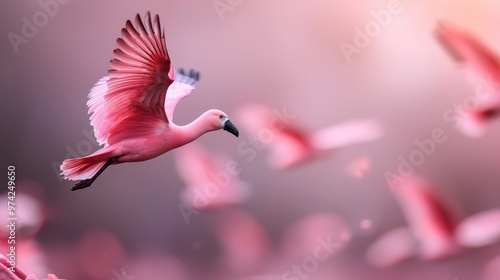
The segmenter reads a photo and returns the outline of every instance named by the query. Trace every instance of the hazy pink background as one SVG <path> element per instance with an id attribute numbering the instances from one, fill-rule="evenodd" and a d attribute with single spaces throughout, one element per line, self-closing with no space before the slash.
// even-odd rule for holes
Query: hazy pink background
<path id="1" fill-rule="evenodd" d="M 288 172 L 271 170 L 265 165 L 266 151 L 258 152 L 256 160 L 249 162 L 236 149 L 251 136 L 242 131 L 239 139 L 222 132 L 205 135 L 198 141 L 214 151 L 232 156 L 243 168 L 240 177 L 254 185 L 253 197 L 243 207 L 263 225 L 275 247 L 279 245 L 284 229 L 305 215 L 320 211 L 333 212 L 345 218 L 354 231 L 354 240 L 344 252 L 321 265 L 320 270 L 334 267 L 331 279 L 479 279 L 484 265 L 499 253 L 499 245 L 472 251 L 450 260 L 434 263 L 415 260 L 394 269 L 378 270 L 370 267 L 363 258 L 367 246 L 385 231 L 405 224 L 399 206 L 390 193 L 383 175 L 397 168 L 399 154 L 406 158 L 416 147 L 413 140 L 427 138 L 435 128 L 442 128 L 448 137 L 415 173 L 434 182 L 463 216 L 499 206 L 499 156 L 500 122 L 491 123 L 484 138 L 468 139 L 443 120 L 443 113 L 474 93 L 474 88 L 464 78 L 463 72 L 435 39 L 434 30 L 438 20 L 446 20 L 473 33 L 495 50 L 500 49 L 500 3 L 493 1 L 401 1 L 404 11 L 393 19 L 349 65 L 338 48 L 341 41 L 352 44 L 356 27 L 363 28 L 372 18 L 370 11 L 385 9 L 389 1 L 334 1 L 328 0 L 244 1 L 220 19 L 211 1 L 83 1 L 73 0 L 61 6 L 59 12 L 15 53 L 7 37 L 8 32 L 21 33 L 22 17 L 30 17 L 41 9 L 37 1 L 1 1 L 0 34 L 0 57 L 2 169 L 11 164 L 16 165 L 18 182 L 26 178 L 44 186 L 47 205 L 54 215 L 37 236 L 52 272 L 65 279 L 82 279 L 82 264 L 72 251 L 88 229 L 106 230 L 117 238 L 128 255 L 110 271 L 157 255 L 183 262 L 185 279 L 222 279 L 226 272 L 216 260 L 220 250 L 214 236 L 213 225 L 225 212 L 200 213 L 187 226 L 178 209 L 180 193 L 184 186 L 175 172 L 172 152 L 146 162 L 111 167 L 86 191 L 70 192 L 71 182 L 61 181 L 50 164 L 66 157 L 66 147 L 74 148 L 86 139 L 81 130 L 91 130 L 85 105 L 90 88 L 108 70 L 116 40 L 126 20 L 149 11 L 160 14 L 169 52 L 175 67 L 193 68 L 201 71 L 201 82 L 196 90 L 179 104 L 175 117 L 178 124 L 188 123 L 207 109 L 218 108 L 231 115 L 239 105 L 247 101 L 257 100 L 278 108 L 285 106 L 302 123 L 320 128 L 351 118 L 376 118 L 383 122 L 388 133 L 380 140 L 347 148 L 330 157 Z M 351 160 L 367 155 L 372 160 L 372 168 L 363 179 L 352 178 L 346 170 Z M 373 220 L 373 228 L 368 231 L 358 228 L 362 219 Z M 319 272 L 310 279 L 323 279 Z M 275 270 L 279 277 L 284 269 Z"/>

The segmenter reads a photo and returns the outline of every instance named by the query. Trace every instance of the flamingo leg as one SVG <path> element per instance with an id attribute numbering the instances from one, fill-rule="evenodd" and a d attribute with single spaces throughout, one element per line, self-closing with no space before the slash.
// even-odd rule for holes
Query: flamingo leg
<path id="1" fill-rule="evenodd" d="M 71 191 L 75 191 L 81 189 L 83 189 L 89 187 L 104 170 L 109 166 L 118 160 L 118 157 L 111 157 L 113 158 L 109 158 L 105 163 L 92 178 L 80 181 L 73 187 L 72 187 Z"/>

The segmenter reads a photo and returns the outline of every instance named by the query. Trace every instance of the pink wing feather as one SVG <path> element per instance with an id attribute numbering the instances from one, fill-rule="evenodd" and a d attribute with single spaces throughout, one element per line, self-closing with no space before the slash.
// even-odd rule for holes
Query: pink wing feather
<path id="1" fill-rule="evenodd" d="M 429 260 L 441 259 L 455 254 L 460 251 L 460 248 L 455 240 L 456 221 L 455 221 L 452 209 L 446 204 L 429 183 L 421 179 L 414 177 L 409 177 L 393 192 L 397 199 L 409 225 L 409 226 L 419 243 L 419 254 L 422 259 Z"/>
<path id="2" fill-rule="evenodd" d="M 468 217 L 460 222 L 457 228 L 456 237 L 460 245 L 467 247 L 480 247 L 490 245 L 500 240 L 500 209 L 491 209 Z"/>
<path id="3" fill-rule="evenodd" d="M 173 116 L 175 108 L 180 100 L 190 94 L 191 92 L 196 86 L 198 82 L 194 79 L 185 75 L 177 74 L 175 79 L 168 89 L 167 92 L 165 104 L 165 111 L 168 119 L 171 123 L 173 120 Z"/>
<path id="4" fill-rule="evenodd" d="M 144 24 L 140 16 L 136 15 L 135 26 L 128 20 L 126 26 L 122 29 L 121 38 L 116 39 L 119 48 L 114 51 L 115 58 L 110 63 L 112 69 L 108 71 L 109 76 L 101 78 L 90 93 L 88 102 L 91 124 L 94 128 L 94 133 L 99 144 L 113 144 L 124 139 L 149 135 L 155 133 L 158 126 L 169 122 L 164 109 L 167 90 L 174 80 L 175 71 L 171 65 L 171 61 L 167 52 L 165 39 L 161 32 L 159 17 L 156 15 L 152 24 L 150 13 L 148 11 Z"/>
<path id="5" fill-rule="evenodd" d="M 176 156 L 176 165 L 177 171 L 181 179 L 185 182 L 186 186 L 182 194 L 182 200 L 186 203 L 198 209 L 204 210 L 222 208 L 231 205 L 243 203 L 250 195 L 251 186 L 245 182 L 241 181 L 236 175 L 232 176 L 224 169 L 227 168 L 225 161 L 221 162 L 217 158 L 202 147 L 194 143 L 190 143 L 189 145 L 177 151 Z M 217 182 L 216 177 L 221 173 L 225 174 L 227 181 L 222 182 Z M 205 195 L 210 191 L 211 187 L 216 186 L 218 190 L 215 195 Z M 199 195 L 203 196 L 201 201 Z M 203 199 L 206 203 L 201 203 Z"/>
<path id="6" fill-rule="evenodd" d="M 473 37 L 451 26 L 450 24 L 440 23 L 437 32 L 438 38 L 448 51 L 460 62 L 471 68 L 475 73 L 484 77 L 491 77 L 496 82 L 500 82 L 500 64 L 496 55 L 489 49 Z"/>
<path id="7" fill-rule="evenodd" d="M 351 120 L 322 129 L 314 133 L 311 140 L 314 147 L 320 150 L 327 150 L 340 148 L 357 143 L 367 142 L 375 140 L 383 136 L 383 130 L 382 126 L 378 121 L 370 119 L 366 119 L 364 120 Z"/>
<path id="8" fill-rule="evenodd" d="M 256 137 L 264 137 L 261 135 L 266 135 L 271 138 L 266 144 L 269 148 L 270 152 L 268 162 L 273 168 L 282 169 L 289 168 L 300 162 L 305 158 L 312 153 L 309 137 L 311 133 L 306 129 L 295 121 L 286 122 L 281 119 L 269 108 L 263 105 L 255 103 L 251 103 L 239 108 L 238 113 L 239 124 L 240 122 L 250 133 Z"/>

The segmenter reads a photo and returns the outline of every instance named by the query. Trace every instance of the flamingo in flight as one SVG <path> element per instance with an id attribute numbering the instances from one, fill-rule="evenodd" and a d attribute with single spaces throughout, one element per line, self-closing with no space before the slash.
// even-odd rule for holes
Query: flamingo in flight
<path id="1" fill-rule="evenodd" d="M 488 84 L 489 95 L 485 96 L 479 100 L 479 104 L 474 108 L 465 112 L 460 112 L 463 122 L 459 129 L 465 134 L 472 137 L 480 137 L 484 132 L 486 123 L 496 117 L 500 114 L 500 96 L 498 87 L 500 83 L 500 61 L 497 55 L 478 40 L 469 34 L 458 29 L 447 23 L 441 22 L 437 29 L 437 33 L 438 39 L 456 60 L 468 69 L 476 77 L 480 76 L 488 79 Z"/>
<path id="2" fill-rule="evenodd" d="M 313 131 L 301 125 L 295 120 L 282 119 L 276 112 L 264 105 L 257 103 L 249 103 L 239 108 L 237 117 L 250 134 L 255 135 L 269 148 L 270 152 L 268 159 L 269 166 L 275 169 L 289 169 L 306 163 L 330 151 L 335 151 L 339 149 L 353 144 L 367 142 L 375 140 L 383 136 L 384 130 L 378 121 L 372 119 L 352 120 L 327 127 L 317 131 Z M 267 134 L 270 139 L 261 139 Z"/>
<path id="3" fill-rule="evenodd" d="M 189 124 L 182 126 L 175 125 L 172 121 L 175 107 L 180 100 L 188 95 L 196 87 L 200 74 L 192 70 L 186 75 L 181 69 L 177 75 L 167 51 L 164 32 L 161 32 L 159 16 L 155 15 L 153 23 L 149 12 L 147 12 L 144 22 L 138 13 L 135 19 L 135 27 L 129 19 L 121 32 L 121 37 L 117 39 L 118 49 L 114 50 L 114 58 L 110 63 L 112 69 L 108 71 L 108 75 L 101 78 L 91 90 L 87 104 L 89 108 L 90 120 L 97 142 L 104 147 L 89 156 L 65 160 L 61 166 L 62 175 L 68 180 L 83 180 L 73 186 L 72 190 L 82 189 L 90 186 L 103 171 L 112 164 L 143 161 L 154 158 L 166 152 L 191 142 L 207 132 L 223 129 L 238 137 L 239 133 L 223 111 L 212 109 L 207 111 Z"/>

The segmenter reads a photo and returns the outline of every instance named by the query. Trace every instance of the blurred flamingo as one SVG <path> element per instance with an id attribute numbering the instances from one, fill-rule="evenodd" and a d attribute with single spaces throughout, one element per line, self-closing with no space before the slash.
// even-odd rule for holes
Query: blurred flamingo
<path id="1" fill-rule="evenodd" d="M 0 254 L 0 275 L 2 280 L 17 280 L 26 279 L 27 275 L 25 272 L 18 267 L 15 267 L 14 271 L 8 269 L 12 266 L 4 255 Z"/>
<path id="2" fill-rule="evenodd" d="M 239 180 L 236 162 L 229 160 L 223 160 L 211 154 L 200 145 L 192 143 L 189 145 L 176 151 L 175 155 L 177 172 L 186 185 L 181 197 L 184 202 L 192 207 L 205 210 L 218 208 L 243 203 L 249 197 L 250 191 L 250 184 Z"/>
<path id="3" fill-rule="evenodd" d="M 148 11 L 144 22 L 138 14 L 135 19 L 135 26 L 128 20 L 120 38 L 116 39 L 119 48 L 114 51 L 115 58 L 110 62 L 112 69 L 108 71 L 108 75 L 100 79 L 90 92 L 88 102 L 91 124 L 99 144 L 104 144 L 103 148 L 86 157 L 65 160 L 60 167 L 65 179 L 82 180 L 71 189 L 76 190 L 89 187 L 100 174 L 111 164 L 149 160 L 173 149 L 193 141 L 207 132 L 223 129 L 237 136 L 240 134 L 224 112 L 212 109 L 207 111 L 188 125 L 178 126 L 173 123 L 174 110 L 178 102 L 195 88 L 199 77 L 198 73 L 191 71 L 187 76 L 181 71 L 177 77 L 168 54 L 164 35 L 161 31 L 159 18 L 156 14 L 153 24 Z"/>
<path id="4" fill-rule="evenodd" d="M 448 23 L 440 23 L 437 30 L 438 39 L 454 58 L 469 70 L 472 75 L 472 80 L 477 81 L 478 78 L 485 80 L 487 84 L 487 94 L 479 96 L 476 91 L 478 105 L 469 110 L 460 110 L 461 123 L 459 127 L 460 131 L 466 135 L 472 137 L 478 137 L 483 135 L 486 123 L 500 114 L 500 96 L 499 92 L 500 76 L 500 60 L 494 53 L 478 40 L 472 36 L 456 28 Z"/>
<path id="5" fill-rule="evenodd" d="M 299 126 L 296 120 L 285 120 L 274 114 L 272 110 L 263 105 L 257 104 L 247 104 L 239 109 L 239 114 L 238 118 L 248 131 L 252 134 L 261 137 L 261 134 L 266 134 L 269 140 L 263 141 L 271 150 L 271 154 L 268 161 L 270 166 L 277 169 L 287 169 L 304 163 L 328 151 L 335 150 L 356 143 L 371 141 L 379 138 L 383 135 L 383 130 L 380 124 L 376 121 L 371 119 L 347 121 L 315 132 L 310 132 L 306 129 Z"/>
<path id="6" fill-rule="evenodd" d="M 4 255 L 0 254 L 0 279 L 3 280 L 37 280 L 37 279 L 34 274 L 27 275 L 24 271 L 17 267 L 13 271 L 9 269 L 11 266 L 7 259 Z M 56 275 L 50 274 L 43 280 L 58 280 L 60 279 L 55 276 Z"/>
<path id="7" fill-rule="evenodd" d="M 455 254 L 460 251 L 460 247 L 455 240 L 455 231 L 457 223 L 450 208 L 440 197 L 431 185 L 431 184 L 419 178 L 414 177 L 412 178 L 407 178 L 394 192 L 397 199 L 413 234 L 419 243 L 418 254 L 423 260 L 434 260 L 444 258 Z"/>
<path id="8" fill-rule="evenodd" d="M 443 202 L 432 189 L 429 183 L 417 178 L 409 178 L 399 187 L 395 193 L 410 226 L 389 230 L 370 245 L 366 252 L 366 257 L 369 263 L 377 267 L 390 267 L 396 265 L 413 257 L 419 257 L 425 260 L 435 260 L 450 257 L 465 251 L 464 249 L 488 246 L 500 240 L 500 209 L 493 209 L 481 212 L 458 221 L 452 219 L 451 210 Z"/>

